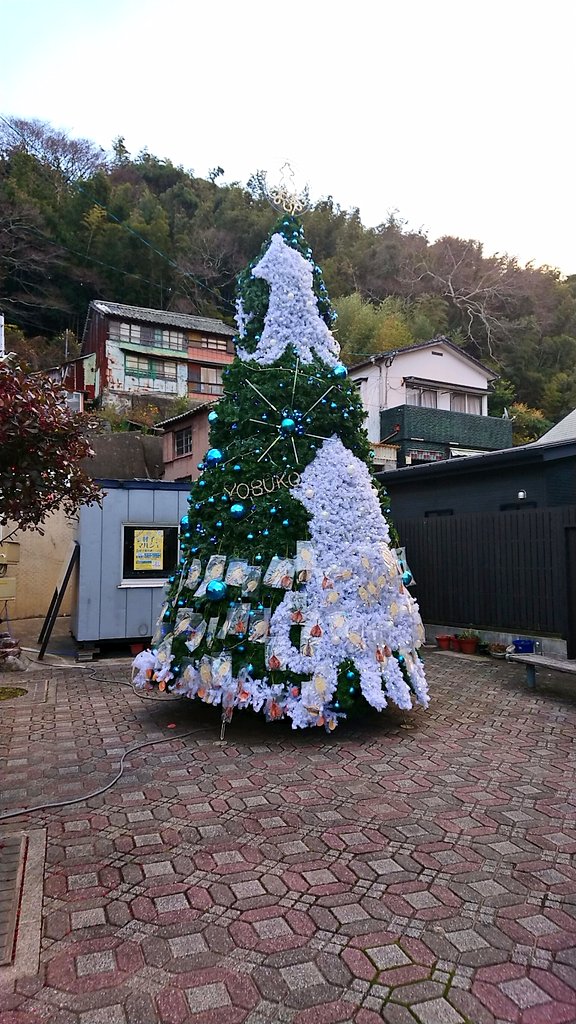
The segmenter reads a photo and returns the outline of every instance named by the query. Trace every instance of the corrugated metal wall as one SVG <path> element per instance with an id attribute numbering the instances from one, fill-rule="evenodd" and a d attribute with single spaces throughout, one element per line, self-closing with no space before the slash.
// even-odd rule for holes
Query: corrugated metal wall
<path id="1" fill-rule="evenodd" d="M 414 591 L 424 621 L 499 630 L 518 630 L 567 637 L 569 629 L 567 609 L 568 599 L 568 561 L 567 528 L 576 526 L 576 505 L 557 508 L 433 517 L 399 518 L 395 523 L 417 585 Z"/>

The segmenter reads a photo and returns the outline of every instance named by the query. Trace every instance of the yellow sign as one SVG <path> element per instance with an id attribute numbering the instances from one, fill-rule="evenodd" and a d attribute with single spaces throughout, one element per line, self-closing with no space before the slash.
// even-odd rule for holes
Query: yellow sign
<path id="1" fill-rule="evenodd" d="M 163 560 L 164 530 L 135 529 L 134 534 L 134 571 L 141 571 L 163 569 Z"/>

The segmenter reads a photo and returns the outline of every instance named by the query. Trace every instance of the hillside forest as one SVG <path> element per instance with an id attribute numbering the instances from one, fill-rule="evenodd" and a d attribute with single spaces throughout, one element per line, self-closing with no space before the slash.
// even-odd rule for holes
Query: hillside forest
<path id="1" fill-rule="evenodd" d="M 6 347 L 37 370 L 77 355 L 89 302 L 94 298 L 221 318 L 233 325 L 236 276 L 256 254 L 277 217 L 267 198 L 270 184 L 264 170 L 256 170 L 247 182 L 222 183 L 224 171 L 217 165 L 205 178 L 146 151 L 130 155 L 122 138 L 115 139 L 108 154 L 89 140 L 72 138 L 47 123 L 0 115 L 0 304 L 7 322 Z M 555 267 L 521 266 L 512 255 L 486 255 L 481 241 L 446 236 L 435 240 L 408 226 L 397 212 L 387 213 L 379 227 L 364 227 L 358 209 L 343 210 L 331 195 L 311 204 L 303 217 L 304 228 L 338 315 L 336 330 L 345 362 L 350 365 L 373 353 L 404 347 L 442 334 L 499 374 L 489 404 L 490 414 L 514 418 L 515 444 L 534 439 L 576 407 L 576 274 L 565 279 Z"/>

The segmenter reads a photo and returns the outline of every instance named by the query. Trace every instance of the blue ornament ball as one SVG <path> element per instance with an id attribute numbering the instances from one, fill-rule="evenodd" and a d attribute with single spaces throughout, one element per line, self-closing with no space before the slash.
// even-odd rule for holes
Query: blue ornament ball
<path id="1" fill-rule="evenodd" d="M 213 410 L 208 415 L 208 422 L 212 424 L 218 421 L 219 417 L 217 412 Z"/>
<path id="2" fill-rule="evenodd" d="M 217 448 L 209 449 L 205 456 L 205 463 L 209 466 L 215 466 L 219 464 L 222 460 L 223 454 L 221 450 Z"/>
<path id="3" fill-rule="evenodd" d="M 233 471 L 238 472 L 240 472 L 242 467 L 241 466 L 240 464 L 234 464 L 232 468 L 233 468 Z"/>
<path id="4" fill-rule="evenodd" d="M 185 514 L 180 520 L 180 524 L 182 528 L 183 528 L 187 527 L 189 522 L 189 518 L 188 514 Z"/>
<path id="5" fill-rule="evenodd" d="M 223 581 L 213 580 L 206 585 L 206 595 L 209 600 L 215 602 L 222 601 L 227 597 L 228 589 L 227 585 Z"/>
<path id="6" fill-rule="evenodd" d="M 338 379 L 342 379 L 346 377 L 348 372 L 346 366 L 342 364 L 337 364 L 333 369 L 333 376 Z"/>
<path id="7" fill-rule="evenodd" d="M 283 433 L 289 434 L 293 433 L 296 428 L 296 422 L 292 417 L 288 416 L 282 419 L 281 424 L 281 429 Z"/>
<path id="8" fill-rule="evenodd" d="M 413 576 L 412 578 L 412 573 L 408 570 L 406 570 L 402 575 L 402 581 L 405 586 L 407 586 L 412 582 Z"/>
<path id="9" fill-rule="evenodd" d="M 230 514 L 232 518 L 238 520 L 242 518 L 245 514 L 245 506 L 240 502 L 231 505 L 230 510 Z"/>

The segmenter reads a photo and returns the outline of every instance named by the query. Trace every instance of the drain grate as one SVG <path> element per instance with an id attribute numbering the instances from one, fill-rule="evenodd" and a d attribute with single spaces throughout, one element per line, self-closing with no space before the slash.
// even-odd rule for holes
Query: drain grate
<path id="1" fill-rule="evenodd" d="M 12 963 L 15 951 L 18 919 L 23 881 L 27 846 L 27 837 L 22 835 L 14 835 L 0 840 L 0 965 L 8 965 Z"/>

